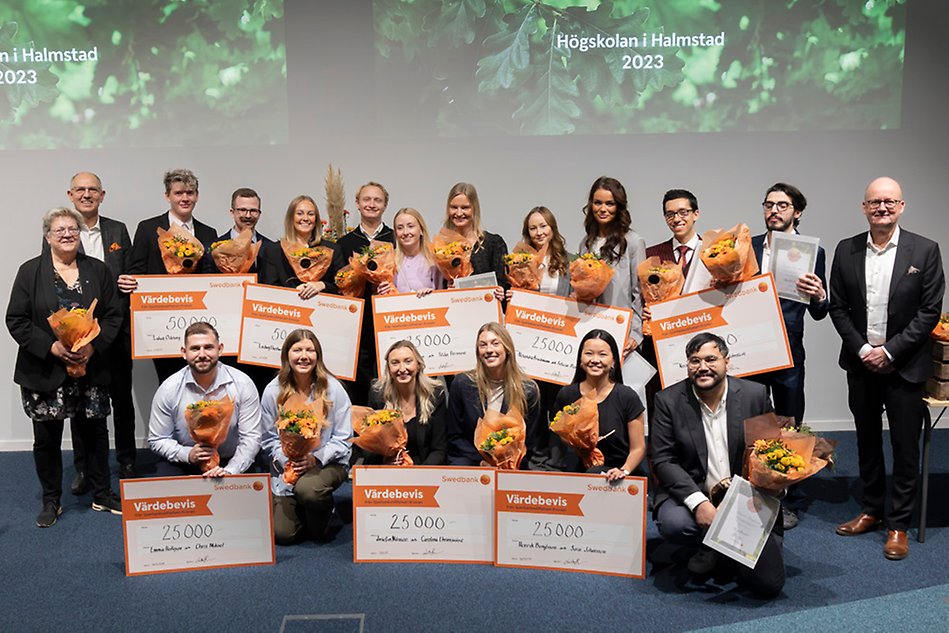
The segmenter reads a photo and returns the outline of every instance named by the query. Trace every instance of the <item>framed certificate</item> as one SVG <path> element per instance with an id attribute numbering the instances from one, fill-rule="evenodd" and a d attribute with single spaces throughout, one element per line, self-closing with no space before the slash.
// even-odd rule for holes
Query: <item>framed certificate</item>
<path id="1" fill-rule="evenodd" d="M 132 342 L 132 357 L 136 359 L 153 358 L 180 358 L 184 332 L 189 325 L 202 320 L 217 328 L 223 348 L 222 356 L 233 356 L 237 354 L 240 335 L 240 313 L 245 283 L 254 283 L 257 275 L 190 275 L 137 275 L 138 289 L 130 295 Z"/>
<path id="2" fill-rule="evenodd" d="M 752 569 L 755 567 L 779 513 L 781 503 L 776 498 L 758 491 L 747 481 L 737 476 L 733 476 L 729 487 L 703 540 L 703 544 Z"/>
<path id="3" fill-rule="evenodd" d="M 406 294 L 373 296 L 373 317 L 377 348 L 377 359 L 379 375 L 383 372 L 384 355 L 392 343 L 404 339 L 410 340 L 416 346 L 426 362 L 426 372 L 430 375 L 454 374 L 473 369 L 476 362 L 476 339 L 478 330 L 485 322 L 501 322 L 501 308 L 492 291 L 481 288 L 464 290 L 457 289 L 436 291 L 421 298 L 412 293 Z"/>
<path id="4" fill-rule="evenodd" d="M 223 478 L 175 477 L 144 479 L 126 479 L 121 481 L 122 517 L 125 546 L 126 572 L 127 576 L 224 567 L 271 564 L 275 562 L 272 506 L 269 475 L 227 475 Z"/>
<path id="5" fill-rule="evenodd" d="M 354 544 L 354 562 L 395 562 L 494 563 L 494 492 L 495 470 L 488 468 L 374 466 L 353 468 Z"/>
<path id="6" fill-rule="evenodd" d="M 647 479 L 630 476 L 612 485 L 601 475 L 530 472 L 520 471 L 498 471 L 495 506 L 497 535 L 496 562 L 497 566 L 553 569 L 641 578 L 645 577 L 645 548 Z"/>
<path id="7" fill-rule="evenodd" d="M 695 334 L 706 331 L 714 333 L 726 341 L 730 352 L 730 366 L 729 375 L 744 376 L 791 367 L 793 363 L 779 301 L 776 293 L 772 275 L 768 273 L 724 288 L 711 288 L 653 304 L 651 309 L 653 339 L 663 388 L 687 377 L 685 346 Z"/>
<path id="8" fill-rule="evenodd" d="M 576 367 L 579 342 L 586 333 L 595 328 L 603 329 L 610 332 L 621 349 L 628 335 L 631 310 L 596 304 L 582 304 L 572 299 L 515 288 L 508 304 L 505 317 L 505 325 L 514 340 L 518 363 L 527 374 L 535 379 L 566 385 L 572 380 Z"/>
<path id="9" fill-rule="evenodd" d="M 810 302 L 810 296 L 797 292 L 796 283 L 801 275 L 815 271 L 819 247 L 819 238 L 804 236 L 792 233 L 771 232 L 771 241 L 770 271 L 773 275 L 777 293 L 780 298 L 788 299 L 806 304 Z"/>
<path id="10" fill-rule="evenodd" d="M 318 336 L 323 353 L 323 360 L 329 370 L 337 377 L 344 380 L 354 380 L 359 347 L 364 301 L 328 294 L 319 294 L 307 300 L 300 299 L 295 289 L 249 283 L 244 292 L 241 314 L 238 358 L 239 362 L 270 367 L 280 367 L 280 352 L 287 334 L 298 328 L 308 328 Z"/>

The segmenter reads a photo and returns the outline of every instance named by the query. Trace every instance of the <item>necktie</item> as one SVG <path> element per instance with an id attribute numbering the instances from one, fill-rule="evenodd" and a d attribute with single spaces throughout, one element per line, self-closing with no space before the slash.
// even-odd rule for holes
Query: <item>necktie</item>
<path id="1" fill-rule="evenodd" d="M 686 245 L 681 245 L 677 247 L 679 254 L 679 263 L 681 268 L 685 271 L 688 265 L 687 256 L 691 249 Z"/>

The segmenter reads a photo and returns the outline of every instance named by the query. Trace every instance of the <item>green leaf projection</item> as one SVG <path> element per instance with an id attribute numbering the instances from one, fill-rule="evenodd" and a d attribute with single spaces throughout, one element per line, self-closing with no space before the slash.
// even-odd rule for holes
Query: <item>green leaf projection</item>
<path id="1" fill-rule="evenodd" d="M 5 0 L 0 9 L 0 149 L 30 149 L 280 144 L 288 140 L 286 51 L 282 0 Z"/>
<path id="2" fill-rule="evenodd" d="M 899 127 L 906 9 L 904 0 L 548 0 L 373 0 L 377 83 L 386 97 L 378 118 L 382 133 L 397 136 L 464 136 L 662 133 L 720 131 L 780 131 L 836 129 L 885 129 Z"/>

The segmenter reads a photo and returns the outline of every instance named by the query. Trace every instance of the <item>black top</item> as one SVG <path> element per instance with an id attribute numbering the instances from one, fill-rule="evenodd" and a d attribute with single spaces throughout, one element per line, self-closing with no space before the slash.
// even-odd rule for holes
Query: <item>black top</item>
<path id="1" fill-rule="evenodd" d="M 272 243 L 261 283 L 290 288 L 296 288 L 301 283 L 284 253 L 280 242 Z M 323 292 L 331 294 L 338 294 L 339 290 L 335 282 L 336 273 L 345 265 L 341 249 L 339 245 L 328 240 L 322 240 L 318 246 L 326 246 L 333 251 L 332 262 L 321 280 L 325 285 Z"/>
<path id="2" fill-rule="evenodd" d="M 499 284 L 506 290 L 510 287 L 506 274 L 506 269 L 503 258 L 508 252 L 507 246 L 502 237 L 496 234 L 485 232 L 483 242 L 475 245 L 470 259 L 474 274 L 495 272 Z"/>
<path id="3" fill-rule="evenodd" d="M 604 468 L 622 468 L 628 457 L 630 445 L 627 423 L 643 413 L 644 407 L 635 391 L 627 385 L 615 384 L 607 397 L 598 404 L 600 442 L 598 446 L 604 456 Z M 555 406 L 557 411 L 578 400 L 581 396 L 578 382 L 562 387 L 558 394 Z M 612 431 L 610 437 L 603 437 Z"/>
<path id="4" fill-rule="evenodd" d="M 407 449 L 409 455 L 416 465 L 444 465 L 446 458 L 446 423 L 447 411 L 446 394 L 443 387 L 438 387 L 433 395 L 435 406 L 426 424 L 419 424 L 418 415 L 404 422 L 408 436 Z M 380 390 L 372 389 L 369 394 L 368 406 L 374 409 L 384 408 L 385 404 Z M 366 464 L 382 464 L 382 456 L 372 453 L 364 452 Z"/>

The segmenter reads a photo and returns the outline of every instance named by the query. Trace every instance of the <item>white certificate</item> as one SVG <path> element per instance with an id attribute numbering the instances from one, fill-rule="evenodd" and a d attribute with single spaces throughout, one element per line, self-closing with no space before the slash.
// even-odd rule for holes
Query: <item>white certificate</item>
<path id="1" fill-rule="evenodd" d="M 240 314 L 244 284 L 256 282 L 255 274 L 231 275 L 141 275 L 135 276 L 139 287 L 130 296 L 132 341 L 132 357 L 136 359 L 169 357 L 180 358 L 185 328 L 194 323 L 204 321 L 215 327 L 224 346 L 222 356 L 236 356 L 240 335 Z"/>
<path id="2" fill-rule="evenodd" d="M 492 563 L 494 559 L 494 493 L 495 470 L 488 468 L 370 466 L 353 468 L 354 562 L 397 562 Z"/>
<path id="3" fill-rule="evenodd" d="M 782 233 L 772 232 L 770 264 L 770 272 L 774 275 L 775 285 L 779 297 L 803 303 L 810 303 L 810 296 L 797 292 L 796 283 L 799 277 L 807 273 L 814 273 L 816 266 L 819 247 L 819 238 L 806 236 L 790 233 Z"/>
<path id="4" fill-rule="evenodd" d="M 322 349 L 324 363 L 333 375 L 344 380 L 354 380 L 358 353 L 364 304 L 363 300 L 321 293 L 307 300 L 300 299 L 295 289 L 249 283 L 243 296 L 238 353 L 239 362 L 270 367 L 280 367 L 280 354 L 283 343 L 289 333 L 298 328 L 310 329 L 317 335 Z"/>
<path id="5" fill-rule="evenodd" d="M 122 514 L 127 576 L 245 565 L 274 564 L 273 518 L 269 475 L 242 474 L 213 479 L 201 477 L 174 477 L 143 479 L 126 479 L 121 481 Z"/>
<path id="6" fill-rule="evenodd" d="M 780 508 L 780 502 L 772 496 L 759 492 L 747 481 L 737 476 L 733 476 L 729 487 L 703 540 L 703 544 L 750 568 L 754 568 L 777 518 Z"/>
<path id="7" fill-rule="evenodd" d="M 722 288 L 712 288 L 652 304 L 652 329 L 662 385 L 666 387 L 687 377 L 685 346 L 692 337 L 701 332 L 711 332 L 725 340 L 730 352 L 730 375 L 744 376 L 791 367 L 793 364 L 779 301 L 774 286 L 772 275 L 768 273 L 743 282 Z"/>
<path id="8" fill-rule="evenodd" d="M 419 298 L 413 293 L 393 295 L 373 295 L 373 317 L 377 348 L 378 375 L 382 375 L 385 353 L 393 342 L 406 339 L 415 344 L 426 363 L 426 373 L 430 375 L 454 374 L 473 369 L 476 362 L 476 334 L 484 323 L 501 321 L 501 308 L 492 291 L 481 288 L 464 290 L 457 289 L 436 291 Z"/>
<path id="9" fill-rule="evenodd" d="M 597 304 L 584 304 L 568 298 L 515 288 L 508 304 L 505 317 L 505 326 L 513 338 L 518 362 L 524 371 L 532 378 L 559 384 L 567 384 L 573 379 L 580 340 L 588 332 L 593 329 L 607 330 L 614 338 L 621 351 L 627 338 L 632 310 Z"/>
<path id="10" fill-rule="evenodd" d="M 454 280 L 453 285 L 455 289 L 491 288 L 500 286 L 495 272 L 485 272 L 487 273 L 475 274 L 464 277 L 460 277 Z"/>
<path id="11" fill-rule="evenodd" d="M 646 493 L 646 478 L 628 477 L 612 485 L 601 475 L 504 471 L 498 471 L 495 507 L 497 519 L 497 543 L 496 566 L 553 569 L 643 578 L 645 573 Z"/>

